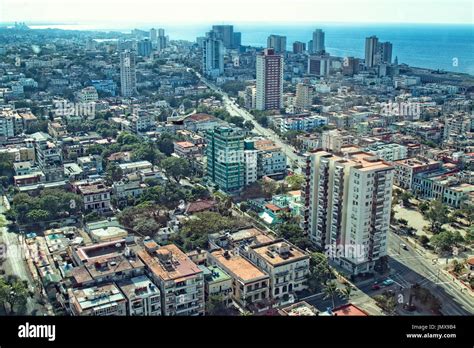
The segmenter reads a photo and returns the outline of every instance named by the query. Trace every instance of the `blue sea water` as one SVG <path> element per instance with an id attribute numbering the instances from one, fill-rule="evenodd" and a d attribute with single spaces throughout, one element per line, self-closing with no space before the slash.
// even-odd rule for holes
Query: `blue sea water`
<path id="1" fill-rule="evenodd" d="M 291 50 L 293 41 L 301 41 L 307 43 L 312 37 L 312 33 L 316 27 L 325 30 L 326 50 L 331 54 L 337 56 L 351 56 L 364 58 L 365 37 L 376 35 L 380 41 L 390 41 L 393 45 L 393 58 L 398 57 L 399 63 L 405 63 L 411 66 L 474 74 L 474 25 L 416 24 L 380 24 L 316 23 L 291 25 L 287 24 L 246 24 L 234 24 L 234 31 L 242 31 L 242 45 L 265 46 L 268 35 L 273 34 L 287 35 L 288 50 Z M 202 36 L 211 28 L 211 24 L 198 24 L 194 25 L 181 25 L 163 26 L 172 39 L 181 39 L 194 41 L 198 36 Z M 142 29 L 156 28 L 161 26 L 155 23 L 146 26 L 140 25 L 135 27 Z M 129 31 L 134 27 L 108 28 L 123 31 Z M 92 30 L 92 26 L 86 29 Z M 104 30 L 106 28 L 95 28 Z M 63 26 L 66 30 L 68 26 Z"/>

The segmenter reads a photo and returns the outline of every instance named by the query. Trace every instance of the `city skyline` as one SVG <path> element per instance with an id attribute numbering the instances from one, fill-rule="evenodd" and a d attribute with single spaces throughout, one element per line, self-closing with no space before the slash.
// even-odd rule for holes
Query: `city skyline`
<path id="1" fill-rule="evenodd" d="M 220 24 L 225 22 L 244 23 L 254 22 L 267 23 L 273 22 L 289 23 L 293 22 L 354 23 L 406 23 L 435 24 L 472 24 L 474 8 L 470 0 L 445 1 L 441 0 L 434 1 L 422 0 L 415 2 L 404 0 L 398 1 L 395 8 L 392 3 L 372 0 L 360 0 L 351 2 L 336 0 L 329 3 L 321 1 L 301 0 L 297 1 L 281 0 L 277 4 L 264 0 L 256 2 L 249 0 L 242 0 L 230 12 L 222 11 L 222 0 L 208 0 L 197 2 L 186 0 L 152 2 L 145 0 L 136 0 L 131 7 L 130 2 L 123 0 L 105 0 L 98 2 L 92 0 L 76 1 L 68 1 L 68 7 L 62 6 L 63 2 L 56 0 L 25 1 L 0 0 L 0 23 L 19 21 L 25 21 L 55 23 L 98 23 L 117 24 L 134 23 L 138 24 L 155 22 L 168 23 L 178 22 L 192 24 L 215 22 Z M 113 20 L 104 20 L 104 18 L 113 18 Z M 313 11 L 316 7 L 321 11 Z M 201 14 L 196 19 L 196 13 Z M 265 11 L 265 16 L 260 16 Z M 291 7 L 292 11 L 287 10 Z"/>

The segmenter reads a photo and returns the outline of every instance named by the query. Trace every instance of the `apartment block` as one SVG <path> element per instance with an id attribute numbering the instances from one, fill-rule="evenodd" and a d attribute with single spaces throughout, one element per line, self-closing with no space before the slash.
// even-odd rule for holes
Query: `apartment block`
<path id="1" fill-rule="evenodd" d="M 204 315 L 204 280 L 203 271 L 182 251 L 176 245 L 171 244 L 160 247 L 152 239 L 144 242 L 145 249 L 137 252 L 138 256 L 146 266 L 148 275 L 153 282 L 158 285 L 161 292 L 162 302 L 162 314 L 166 316 L 193 316 Z"/>
<path id="2" fill-rule="evenodd" d="M 353 274 L 368 272 L 373 270 L 376 261 L 387 254 L 387 245 L 386 240 L 390 222 L 390 215 L 393 175 L 393 167 L 372 154 L 360 151 L 347 154 L 343 157 L 321 150 L 311 152 L 307 159 L 306 173 L 306 186 L 304 192 L 304 203 L 302 227 L 316 246 L 323 250 L 340 251 L 333 256 L 333 260 Z"/>
<path id="3" fill-rule="evenodd" d="M 254 246 L 250 248 L 248 256 L 251 262 L 261 269 L 270 276 L 270 296 L 275 300 L 285 302 L 297 291 L 301 291 L 307 288 L 307 277 L 309 273 L 309 267 L 310 257 L 303 251 L 287 241 L 282 239 L 278 239 L 270 242 Z"/>

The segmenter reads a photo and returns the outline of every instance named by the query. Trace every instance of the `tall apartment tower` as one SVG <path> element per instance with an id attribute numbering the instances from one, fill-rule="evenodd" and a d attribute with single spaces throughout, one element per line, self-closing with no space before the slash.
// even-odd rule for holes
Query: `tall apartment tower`
<path id="1" fill-rule="evenodd" d="M 313 98 L 315 93 L 314 87 L 306 83 L 298 83 L 296 87 L 296 98 L 295 105 L 297 109 L 298 112 L 303 112 L 301 111 L 307 110 L 311 107 Z"/>
<path id="2" fill-rule="evenodd" d="M 315 245 L 323 250 L 333 252 L 334 261 L 354 275 L 373 270 L 376 261 L 387 254 L 387 234 L 389 230 L 393 174 L 393 167 L 371 154 L 360 151 L 356 151 L 341 156 L 322 150 L 318 150 L 308 155 L 306 170 L 306 185 L 303 197 L 304 203 L 302 226 L 304 230 Z M 335 253 L 336 249 L 342 251 Z"/>
<path id="3" fill-rule="evenodd" d="M 257 55 L 256 60 L 256 110 L 278 110 L 283 108 L 283 56 L 276 54 L 274 49 L 266 49 Z"/>
<path id="4" fill-rule="evenodd" d="M 224 50 L 225 50 L 223 42 L 214 32 L 209 32 L 204 40 L 203 45 L 203 71 L 205 75 L 214 78 L 223 74 L 224 70 Z"/>
<path id="5" fill-rule="evenodd" d="M 312 41 L 313 45 L 312 49 L 312 53 L 318 54 L 326 52 L 325 51 L 325 35 L 324 31 L 320 29 L 316 29 L 313 33 L 313 39 Z"/>
<path id="6" fill-rule="evenodd" d="M 223 44 L 226 49 L 230 49 L 235 48 L 234 39 L 234 38 L 238 39 L 236 38 L 238 37 L 234 36 L 233 25 L 214 25 L 211 31 L 215 33 L 217 38 L 221 40 L 222 40 Z"/>
<path id="7" fill-rule="evenodd" d="M 130 97 L 137 94 L 136 81 L 136 65 L 135 67 L 136 58 L 135 53 L 128 50 L 120 53 L 120 68 L 121 90 L 121 95 L 124 97 Z"/>
<path id="8" fill-rule="evenodd" d="M 387 64 L 391 64 L 392 62 L 392 43 L 388 42 L 381 42 L 379 45 L 378 50 L 380 57 L 381 63 Z"/>
<path id="9" fill-rule="evenodd" d="M 157 30 L 153 28 L 150 29 L 149 37 L 152 43 L 156 43 L 157 39 Z"/>
<path id="10" fill-rule="evenodd" d="M 161 29 L 158 29 L 157 46 L 158 51 L 160 51 L 164 49 L 168 46 L 168 37 L 165 36 L 165 31 L 163 28 L 159 28 Z"/>
<path id="11" fill-rule="evenodd" d="M 267 48 L 273 48 L 275 53 L 284 53 L 286 50 L 286 36 L 274 35 L 270 35 L 267 39 Z"/>
<path id="12" fill-rule="evenodd" d="M 245 174 L 244 143 L 245 133 L 241 128 L 236 128 L 219 126 L 207 131 L 206 135 L 207 149 L 206 147 L 207 165 L 207 177 L 224 191 L 229 192 L 234 192 L 239 190 L 245 186 Z"/>
<path id="13" fill-rule="evenodd" d="M 375 66 L 376 65 L 378 44 L 378 39 L 375 35 L 370 37 L 366 38 L 365 45 L 365 65 L 367 68 L 371 68 Z"/>
<path id="14" fill-rule="evenodd" d="M 306 49 L 306 43 L 298 41 L 295 41 L 293 44 L 293 53 L 298 54 L 299 54 L 303 53 Z"/>

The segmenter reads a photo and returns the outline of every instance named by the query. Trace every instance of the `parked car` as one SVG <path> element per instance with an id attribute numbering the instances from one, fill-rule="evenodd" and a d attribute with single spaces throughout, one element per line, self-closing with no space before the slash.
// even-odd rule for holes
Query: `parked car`
<path id="1" fill-rule="evenodd" d="M 382 284 L 385 286 L 389 286 L 395 283 L 394 282 L 392 279 L 388 278 L 385 280 L 384 280 Z"/>
<path id="2" fill-rule="evenodd" d="M 375 290 L 379 290 L 381 288 L 379 284 L 376 282 L 372 285 L 372 289 Z"/>

